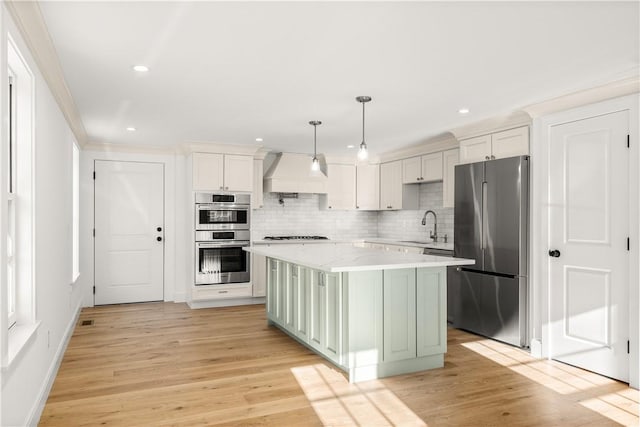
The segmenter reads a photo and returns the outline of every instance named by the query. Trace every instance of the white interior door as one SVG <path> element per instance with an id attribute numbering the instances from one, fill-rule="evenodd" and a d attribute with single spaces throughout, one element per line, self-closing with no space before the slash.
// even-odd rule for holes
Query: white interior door
<path id="1" fill-rule="evenodd" d="M 555 126 L 551 128 L 550 143 L 550 182 L 549 253 L 551 335 L 550 352 L 552 358 L 624 381 L 629 381 L 629 360 L 627 343 L 629 322 L 628 303 L 628 273 L 629 255 L 627 244 L 629 229 L 628 181 L 629 177 L 627 139 L 629 124 L 628 111 L 623 111 Z"/>
<path id="2" fill-rule="evenodd" d="M 94 301 L 95 305 L 152 301 L 163 300 L 164 242 L 164 192 L 163 165 L 156 163 L 105 161 L 95 161 L 95 292 Z"/>

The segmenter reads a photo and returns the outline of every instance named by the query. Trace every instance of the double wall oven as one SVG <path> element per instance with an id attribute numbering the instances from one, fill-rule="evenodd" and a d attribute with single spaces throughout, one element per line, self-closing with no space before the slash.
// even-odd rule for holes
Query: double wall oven
<path id="1" fill-rule="evenodd" d="M 195 285 L 211 285 L 250 282 L 250 254 L 241 248 L 250 245 L 250 194 L 214 193 L 195 193 Z"/>

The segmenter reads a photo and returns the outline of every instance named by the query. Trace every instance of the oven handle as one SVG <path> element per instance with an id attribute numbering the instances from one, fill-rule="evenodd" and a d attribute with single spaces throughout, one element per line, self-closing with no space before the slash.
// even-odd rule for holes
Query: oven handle
<path id="1" fill-rule="evenodd" d="M 202 247 L 206 248 L 227 247 L 240 247 L 249 246 L 251 242 L 247 241 L 237 241 L 235 242 L 224 243 L 214 242 L 197 242 L 196 245 L 198 248 Z"/>
<path id="2" fill-rule="evenodd" d="M 197 209 L 200 210 L 206 209 L 207 210 L 247 210 L 249 209 L 249 205 L 233 205 L 211 204 L 196 204 Z"/>

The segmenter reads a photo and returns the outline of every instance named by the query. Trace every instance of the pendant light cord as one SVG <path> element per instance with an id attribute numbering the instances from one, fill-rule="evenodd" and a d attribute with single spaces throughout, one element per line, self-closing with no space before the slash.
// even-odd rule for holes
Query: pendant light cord
<path id="1" fill-rule="evenodd" d="M 367 103 L 363 102 L 362 103 L 362 107 L 363 111 L 362 116 L 363 118 L 362 123 L 362 143 L 365 143 L 365 104 Z"/>
<path id="2" fill-rule="evenodd" d="M 314 124 L 314 158 L 315 160 L 317 156 L 316 143 L 316 134 L 317 126 L 318 125 Z"/>

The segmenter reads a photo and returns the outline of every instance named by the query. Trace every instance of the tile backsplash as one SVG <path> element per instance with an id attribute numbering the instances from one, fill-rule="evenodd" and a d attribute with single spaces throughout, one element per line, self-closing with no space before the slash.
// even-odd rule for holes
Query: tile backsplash
<path id="1" fill-rule="evenodd" d="M 421 223 L 424 213 L 428 210 L 433 210 L 437 216 L 439 242 L 443 242 L 446 233 L 448 242 L 453 242 L 454 216 L 454 208 L 442 208 L 443 192 L 442 182 L 415 184 L 420 186 L 419 193 L 419 210 L 380 211 L 378 215 L 378 237 L 402 240 L 429 240 L 430 233 L 433 229 L 434 221 L 433 215 L 428 214 L 425 227 Z"/>
<path id="2" fill-rule="evenodd" d="M 453 242 L 453 208 L 442 208 L 442 182 L 415 184 L 420 186 L 418 210 L 385 211 L 343 211 L 323 210 L 319 208 L 319 194 L 300 194 L 298 199 L 284 199 L 284 204 L 280 204 L 276 193 L 264 193 L 264 208 L 252 210 L 252 220 L 253 239 L 257 240 L 269 235 L 323 235 L 333 239 L 354 239 L 376 237 L 403 240 L 428 240 L 430 231 L 433 230 L 433 215 L 428 215 L 426 227 L 421 225 L 421 220 L 426 210 L 430 209 L 436 212 L 438 221 L 438 233 L 440 242 L 446 233 L 449 242 Z"/>

